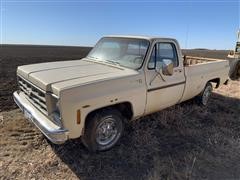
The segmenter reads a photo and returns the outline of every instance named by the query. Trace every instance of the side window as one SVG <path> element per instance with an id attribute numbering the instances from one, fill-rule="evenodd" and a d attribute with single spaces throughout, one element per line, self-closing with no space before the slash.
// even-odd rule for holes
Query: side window
<path id="1" fill-rule="evenodd" d="M 161 61 L 164 59 L 171 59 L 173 61 L 174 67 L 177 67 L 179 63 L 178 64 L 178 59 L 176 49 L 174 44 L 170 43 L 159 43 L 158 46 L 158 48 L 160 55 L 159 55 L 161 59 Z"/>
<path id="2" fill-rule="evenodd" d="M 149 69 L 153 69 L 157 67 L 162 67 L 162 63 L 163 59 L 171 59 L 173 61 L 174 67 L 177 67 L 179 63 L 178 64 L 178 59 L 176 49 L 174 44 L 170 43 L 156 43 L 154 47 L 152 52 L 151 57 L 149 61 L 148 66 Z"/>

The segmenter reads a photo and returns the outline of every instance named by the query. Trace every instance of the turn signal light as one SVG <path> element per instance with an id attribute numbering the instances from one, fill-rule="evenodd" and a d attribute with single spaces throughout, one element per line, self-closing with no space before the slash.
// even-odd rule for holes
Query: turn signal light
<path id="1" fill-rule="evenodd" d="M 77 110 L 77 124 L 80 124 L 81 122 L 81 111 L 79 110 Z"/>

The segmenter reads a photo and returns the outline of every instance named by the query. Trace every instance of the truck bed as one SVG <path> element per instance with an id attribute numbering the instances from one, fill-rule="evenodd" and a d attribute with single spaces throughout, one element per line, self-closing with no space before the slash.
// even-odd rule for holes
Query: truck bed
<path id="1" fill-rule="evenodd" d="M 185 56 L 184 61 L 184 65 L 186 80 L 186 84 L 185 91 L 183 96 L 182 101 L 189 99 L 199 94 L 204 88 L 206 84 L 209 80 L 211 80 L 215 82 L 219 85 L 223 84 L 228 78 L 229 68 L 229 63 L 227 60 L 217 59 L 205 58 L 197 57 Z"/>
<path id="2" fill-rule="evenodd" d="M 226 61 L 222 59 L 205 58 L 201 57 L 185 56 L 184 56 L 184 66 L 192 66 L 198 64 L 203 64 L 210 63 L 218 61 Z"/>
<path id="3" fill-rule="evenodd" d="M 229 74 L 230 79 L 235 80 L 239 78 L 240 76 L 240 56 L 237 56 L 233 58 L 226 58 L 226 60 L 222 59 L 205 58 L 201 57 L 187 56 L 185 56 L 183 57 L 184 61 L 184 65 L 185 67 L 189 67 L 197 65 L 207 64 L 219 62 L 228 62 L 230 68 L 228 76 Z"/>

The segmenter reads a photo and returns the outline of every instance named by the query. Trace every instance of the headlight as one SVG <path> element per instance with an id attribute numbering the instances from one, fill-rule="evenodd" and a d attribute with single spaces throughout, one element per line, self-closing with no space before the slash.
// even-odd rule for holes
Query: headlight
<path id="1" fill-rule="evenodd" d="M 53 101 L 52 106 L 53 106 L 52 108 L 52 112 L 50 116 L 51 116 L 52 121 L 58 125 L 61 125 L 61 119 L 60 104 L 60 99 L 55 97 L 56 96 L 52 96 L 52 103 Z"/>
<path id="2" fill-rule="evenodd" d="M 60 102 L 61 101 L 57 100 L 56 105 L 56 110 L 54 111 L 58 111 L 56 112 L 60 113 Z"/>

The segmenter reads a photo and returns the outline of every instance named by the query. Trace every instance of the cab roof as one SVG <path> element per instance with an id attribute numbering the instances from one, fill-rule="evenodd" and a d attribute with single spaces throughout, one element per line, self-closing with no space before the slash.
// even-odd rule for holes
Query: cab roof
<path id="1" fill-rule="evenodd" d="M 172 40 L 176 41 L 176 39 L 172 38 L 164 37 L 150 36 L 134 35 L 108 35 L 103 37 L 111 37 L 115 38 L 113 37 L 120 38 L 130 38 L 141 39 L 145 39 L 151 41 L 162 39 L 163 40 Z"/>

